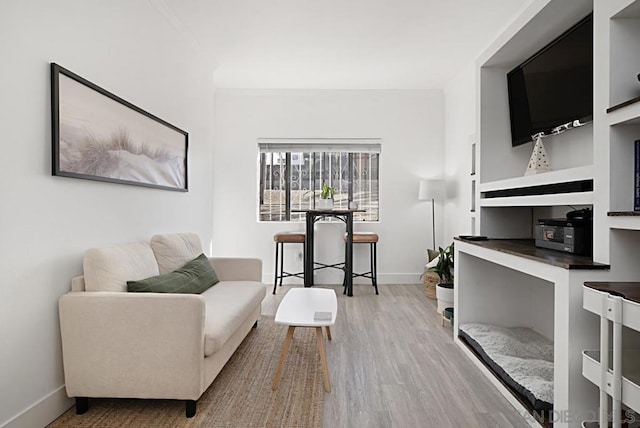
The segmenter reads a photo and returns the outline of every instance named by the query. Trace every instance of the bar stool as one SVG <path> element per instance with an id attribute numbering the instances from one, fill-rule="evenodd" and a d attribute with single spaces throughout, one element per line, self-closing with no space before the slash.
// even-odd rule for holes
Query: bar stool
<path id="1" fill-rule="evenodd" d="M 276 244 L 274 284 L 273 294 L 276 294 L 276 290 L 278 283 L 278 279 L 280 282 L 279 286 L 282 286 L 282 279 L 288 277 L 292 276 L 304 279 L 304 272 L 291 273 L 283 271 L 284 261 L 284 244 L 289 243 L 303 243 L 303 266 L 306 255 L 304 250 L 305 234 L 300 232 L 295 232 L 287 231 L 285 232 L 281 232 L 274 234 L 274 240 Z"/>
<path id="2" fill-rule="evenodd" d="M 353 232 L 353 244 L 369 244 L 370 248 L 370 271 L 363 273 L 352 273 L 352 278 L 361 277 L 372 279 L 372 284 L 375 288 L 376 295 L 379 295 L 377 284 L 377 251 L 376 246 L 379 239 L 377 234 L 372 232 Z M 345 233 L 343 237 L 345 244 L 345 250 L 347 245 L 348 235 Z M 343 294 L 346 293 L 346 274 L 343 282 L 344 292 Z"/>

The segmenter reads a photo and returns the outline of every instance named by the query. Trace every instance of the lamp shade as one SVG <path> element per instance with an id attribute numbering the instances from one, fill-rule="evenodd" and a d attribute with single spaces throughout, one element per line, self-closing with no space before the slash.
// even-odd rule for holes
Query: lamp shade
<path id="1" fill-rule="evenodd" d="M 425 179 L 421 179 L 419 185 L 418 200 L 439 200 L 444 199 L 445 193 L 445 180 Z"/>

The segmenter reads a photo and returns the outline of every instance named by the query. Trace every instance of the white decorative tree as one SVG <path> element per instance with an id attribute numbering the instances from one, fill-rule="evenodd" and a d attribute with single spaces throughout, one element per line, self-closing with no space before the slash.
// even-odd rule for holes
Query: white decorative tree
<path id="1" fill-rule="evenodd" d="M 538 134 L 536 140 L 527 168 L 525 172 L 525 176 L 551 171 L 552 169 L 543 144 L 542 139 L 542 135 Z"/>

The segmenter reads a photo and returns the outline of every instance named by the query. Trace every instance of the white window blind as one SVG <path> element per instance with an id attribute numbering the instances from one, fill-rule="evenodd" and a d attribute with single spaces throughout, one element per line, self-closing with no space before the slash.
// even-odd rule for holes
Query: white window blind
<path id="1" fill-rule="evenodd" d="M 363 138 L 349 139 L 278 139 L 262 138 L 258 140 L 259 150 L 261 153 L 278 152 L 305 152 L 303 153 L 316 152 L 349 153 L 381 153 L 381 139 L 367 139 Z"/>

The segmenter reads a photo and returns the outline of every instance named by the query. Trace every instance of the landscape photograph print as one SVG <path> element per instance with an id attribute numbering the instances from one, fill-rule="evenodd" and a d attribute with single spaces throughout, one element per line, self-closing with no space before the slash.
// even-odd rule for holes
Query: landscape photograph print
<path id="1" fill-rule="evenodd" d="M 180 191 L 188 191 L 187 167 L 188 133 L 139 108 L 58 65 L 53 63 L 51 67 L 52 97 L 53 157 L 53 175 L 63 176 L 159 188 Z"/>

